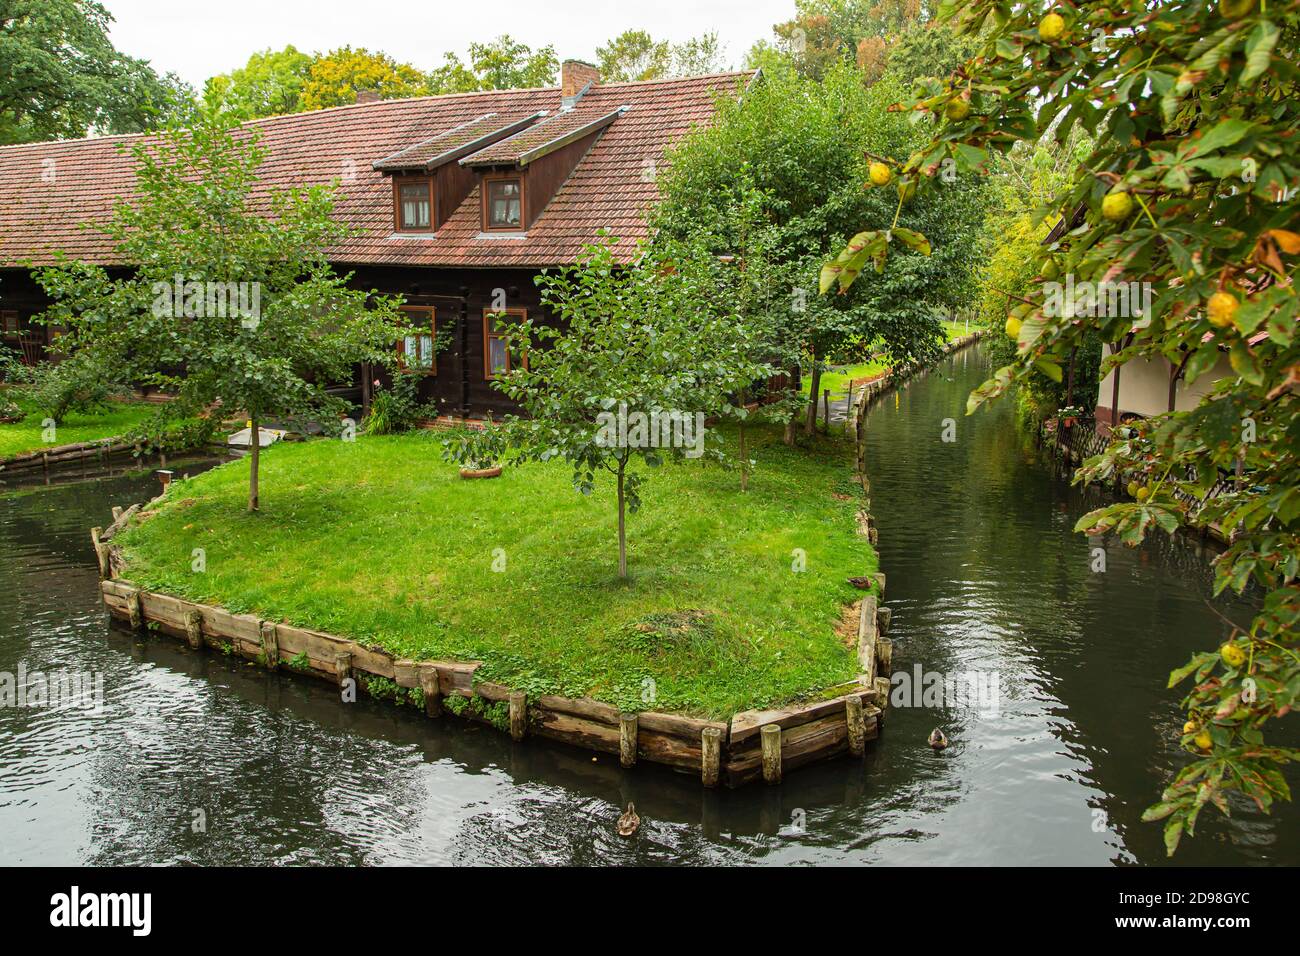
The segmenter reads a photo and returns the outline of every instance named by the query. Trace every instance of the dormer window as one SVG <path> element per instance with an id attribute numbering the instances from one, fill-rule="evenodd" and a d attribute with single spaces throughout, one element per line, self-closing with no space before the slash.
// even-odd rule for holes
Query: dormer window
<path id="1" fill-rule="evenodd" d="M 415 178 L 399 178 L 394 179 L 395 201 L 395 226 L 397 232 L 429 232 L 433 230 L 434 213 L 433 180 L 427 177 Z"/>
<path id="2" fill-rule="evenodd" d="M 519 230 L 523 228 L 523 193 L 522 176 L 503 176 L 484 179 L 484 197 L 483 226 L 485 230 Z"/>

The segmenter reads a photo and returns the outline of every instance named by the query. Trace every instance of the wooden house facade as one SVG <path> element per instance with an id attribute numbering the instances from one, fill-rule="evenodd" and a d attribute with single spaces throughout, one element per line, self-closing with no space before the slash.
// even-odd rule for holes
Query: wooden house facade
<path id="1" fill-rule="evenodd" d="M 747 72 L 634 83 L 601 84 L 594 66 L 566 60 L 560 88 L 508 90 L 373 102 L 249 122 L 267 151 L 257 190 L 335 182 L 339 190 L 334 214 L 351 230 L 347 239 L 327 255 L 357 288 L 402 296 L 413 323 L 428 333 L 403 337 L 393 345 L 405 367 L 421 372 L 420 394 L 447 416 L 469 417 L 508 412 L 512 405 L 491 383 L 512 367 L 495 316 L 546 318 L 534 281 L 540 270 L 572 263 L 603 229 L 618 240 L 618 254 L 626 260 L 647 234 L 646 213 L 658 197 L 656 179 L 670 145 L 712 118 L 717 95 L 740 95 L 758 74 Z M 111 218 L 114 201 L 131 196 L 134 174 L 128 148 L 140 138 L 126 136 L 0 147 L 0 346 L 18 350 L 28 362 L 42 359 L 51 330 L 31 322 L 49 303 L 26 266 L 50 263 L 59 253 L 112 268 L 130 269 L 95 225 Z M 360 368 L 352 385 L 364 404 L 375 376 Z"/>

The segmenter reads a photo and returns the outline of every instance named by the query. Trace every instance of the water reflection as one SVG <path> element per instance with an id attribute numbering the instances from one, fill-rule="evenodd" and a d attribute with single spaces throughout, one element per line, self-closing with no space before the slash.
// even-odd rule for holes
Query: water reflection
<path id="1" fill-rule="evenodd" d="M 1192 543 L 1160 543 L 1136 552 L 1109 547 L 1105 575 L 1090 571 L 1090 543 L 1070 530 L 1091 494 L 1062 484 L 1027 452 L 1009 424 L 1010 407 L 963 419 L 965 394 L 986 372 L 977 353 L 964 353 L 879 406 L 870 419 L 869 459 L 899 669 L 997 671 L 1002 692 L 996 717 L 965 706 L 896 710 L 869 757 L 800 770 L 779 787 L 703 793 L 695 778 L 647 765 L 626 773 L 609 757 L 537 742 L 516 745 L 492 729 L 371 704 L 341 705 L 334 689 L 173 642 L 109 629 L 100 608 L 86 528 L 158 489 L 146 474 L 0 494 L 0 671 L 18 666 L 103 671 L 107 698 L 104 713 L 0 709 L 0 863 L 392 864 L 851 863 L 1059 863 L 1162 862 L 1160 830 L 1137 820 L 1177 761 L 1178 693 L 1163 690 L 1165 676 L 1191 649 L 1216 643 L 1223 626 L 1204 606 L 1210 578 Z M 1298 862 L 1294 809 L 1264 819 L 1245 808 L 1230 824 L 1209 818 L 1178 863 Z M 616 836 L 613 820 L 632 801 L 644 821 L 634 841 Z M 924 741 L 935 724 L 946 728 L 953 745 L 937 754 Z M 940 442 L 941 422 L 958 421 L 958 442 Z M 1227 601 L 1223 611 L 1244 621 L 1249 610 Z"/>

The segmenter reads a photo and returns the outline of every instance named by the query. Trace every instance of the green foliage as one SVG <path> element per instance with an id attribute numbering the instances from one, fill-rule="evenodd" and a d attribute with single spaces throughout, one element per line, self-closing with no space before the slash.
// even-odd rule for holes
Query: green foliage
<path id="1" fill-rule="evenodd" d="M 549 45 L 534 51 L 526 44 L 516 41 L 506 33 L 488 43 L 470 43 L 468 66 L 455 52 L 447 52 L 442 65 L 434 69 L 429 76 L 430 91 L 436 93 L 470 92 L 480 90 L 545 87 L 555 85 L 560 65 L 554 47 Z"/>
<path id="2" fill-rule="evenodd" d="M 11 360 L 6 370 L 6 379 L 11 383 L 23 386 L 22 394 L 27 404 L 58 425 L 74 412 L 93 415 L 106 411 L 110 402 L 124 391 L 120 377 L 91 354 L 73 356 L 62 362 L 43 362 L 29 366 Z"/>
<path id="3" fill-rule="evenodd" d="M 645 30 L 628 29 L 596 50 L 601 81 L 606 83 L 650 80 L 676 76 L 689 76 L 721 72 L 726 68 L 717 32 L 710 32 L 675 45 L 666 40 L 656 40 Z"/>
<path id="4" fill-rule="evenodd" d="M 726 266 L 698 247 L 667 245 L 643 251 L 627 266 L 615 256 L 616 241 L 604 235 L 600 243 L 585 249 L 574 266 L 540 274 L 537 280 L 547 312 L 558 320 L 558 325 L 523 322 L 502 327 L 520 360 L 509 374 L 494 380 L 494 386 L 522 406 L 526 416 L 508 416 L 501 426 L 512 463 L 560 458 L 572 464 L 574 489 L 591 495 L 599 472 L 608 472 L 616 481 L 619 528 L 619 574 L 626 578 L 625 510 L 637 511 L 644 474 L 629 467 L 635 460 L 654 468 L 667 460 L 707 454 L 722 462 L 721 454 L 706 445 L 711 436 L 701 419 L 733 411 L 733 393 L 769 370 L 752 359 L 752 344 L 727 293 Z M 680 431 L 665 445 L 661 435 L 624 432 L 609 426 L 627 412 L 635 415 L 670 414 L 689 424 L 690 434 Z"/>
<path id="5" fill-rule="evenodd" d="M 1296 62 L 1300 1 L 1210 3 L 1176 0 L 1156 6 L 1129 0 L 1054 8 L 1064 25 L 1059 39 L 1039 32 L 1048 5 L 948 1 L 943 14 L 981 42 L 981 56 L 947 79 L 920 83 L 915 99 L 903 105 L 921 123 L 936 117 L 932 140 L 914 152 L 902 171 L 908 183 L 932 189 L 934 172 L 949 158 L 965 171 L 987 166 L 992 153 L 1047 134 L 1063 144 L 1080 125 L 1096 144 L 1043 210 L 1083 220 L 1037 256 L 1037 274 L 1072 275 L 1077 282 L 1148 282 L 1155 295 L 1149 315 L 1089 315 L 1048 308 L 1043 287 L 1027 296 L 1014 360 L 971 396 L 971 410 L 1039 370 L 1059 369 L 1065 357 L 1092 337 L 1115 345 L 1101 371 L 1137 360 L 1167 363 L 1190 384 L 1206 375 L 1226 351 L 1233 371 L 1195 409 L 1160 415 L 1116 432 L 1106 452 L 1084 463 L 1075 480 L 1135 478 L 1149 491 L 1144 500 L 1110 505 L 1081 518 L 1077 529 L 1137 544 L 1153 531 L 1210 523 L 1232 531 L 1232 545 L 1215 561 L 1217 590 L 1259 586 L 1266 596 L 1250 624 L 1233 623 L 1225 649 L 1199 655 L 1173 675 L 1171 686 L 1193 675 L 1196 681 L 1184 701 L 1191 729 L 1180 738 L 1191 756 L 1146 819 L 1163 820 L 1170 855 L 1208 803 L 1228 814 L 1230 793 L 1242 793 L 1263 810 L 1291 795 L 1281 769 L 1300 752 L 1267 744 L 1265 725 L 1293 711 L 1300 689 L 1300 404 L 1300 349 L 1294 276 L 1300 248 L 1300 168 L 1292 140 L 1300 115 L 1300 76 Z M 962 118 L 944 117 L 954 97 L 971 107 Z"/>
<path id="6" fill-rule="evenodd" d="M 172 453 L 197 449 L 213 441 L 220 423 L 216 416 L 182 415 L 178 408 L 168 403 L 158 407 L 156 412 L 140 422 L 123 436 L 124 440 L 138 444 L 143 455 L 155 454 L 159 452 Z"/>
<path id="7" fill-rule="evenodd" d="M 280 51 L 266 50 L 253 53 L 243 67 L 209 78 L 203 92 L 204 103 L 209 109 L 243 120 L 298 112 L 302 109 L 301 96 L 316 58 L 289 45 Z"/>
<path id="8" fill-rule="evenodd" d="M 158 77 L 145 61 L 125 56 L 114 48 L 107 34 L 113 19 L 102 4 L 88 0 L 0 0 L 0 144 L 85 136 L 92 127 L 116 134 L 159 128 L 194 96 L 175 76 Z"/>
<path id="9" fill-rule="evenodd" d="M 904 156 L 920 137 L 903 116 L 887 109 L 904 90 L 891 75 L 868 89 L 854 67 L 833 66 L 821 82 L 805 79 L 787 67 L 779 68 L 736 100 L 720 99 L 714 122 L 675 148 L 661 183 L 664 199 L 655 221 L 661 234 L 704 237 L 717 253 L 743 256 L 744 268 L 764 295 L 746 309 L 746 319 L 771 349 L 770 362 L 818 377 L 826 357 L 871 343 L 894 365 L 925 361 L 937 354 L 940 312 L 960 308 L 972 299 L 984 194 L 974 177 L 954 181 L 945 190 L 902 206 L 891 189 L 861 189 L 867 168 L 862 145 L 881 157 Z M 899 216 L 893 235 L 903 243 L 923 229 L 936 238 L 933 255 L 918 242 L 900 269 L 831 299 L 815 295 L 821 265 L 847 232 L 865 219 L 884 219 Z"/>
<path id="10" fill-rule="evenodd" d="M 442 457 L 447 461 L 456 463 L 468 468 L 478 470 L 496 467 L 504 458 L 507 451 L 507 442 L 504 430 L 488 423 L 485 427 L 459 426 L 449 429 L 442 442 Z"/>
<path id="11" fill-rule="evenodd" d="M 363 424 L 364 433 L 371 435 L 393 434 L 414 428 L 422 420 L 436 417 L 437 411 L 433 402 L 420 402 L 418 398 L 418 385 L 424 379 L 421 373 L 398 369 L 393 372 L 390 386 L 386 388 L 379 383 L 372 392 L 370 406 Z"/>
<path id="12" fill-rule="evenodd" d="M 218 400 L 226 411 L 241 410 L 257 424 L 271 416 L 339 419 L 347 405 L 327 390 L 328 383 L 349 377 L 355 362 L 391 363 L 393 341 L 407 326 L 394 300 L 347 287 L 348 277 L 333 270 L 325 253 L 345 232 L 332 217 L 334 190 L 326 185 L 256 194 L 257 172 L 266 152 L 249 130 L 229 130 L 219 120 L 204 119 L 188 130 L 174 130 L 130 149 L 137 168 L 134 201 L 118 203 L 112 220 L 101 225 L 122 260 L 139 264 L 130 275 L 112 277 L 101 267 L 63 260 L 34 274 L 54 302 L 43 318 L 66 328 L 55 345 L 73 367 L 88 367 L 107 381 L 126 379 L 162 385 L 178 395 L 177 415 L 196 415 Z M 250 511 L 257 508 L 256 449 L 250 467 Z"/>

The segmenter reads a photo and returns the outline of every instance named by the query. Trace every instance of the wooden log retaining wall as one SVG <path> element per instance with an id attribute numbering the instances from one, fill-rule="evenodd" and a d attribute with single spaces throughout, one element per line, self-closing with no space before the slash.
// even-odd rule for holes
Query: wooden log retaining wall
<path id="1" fill-rule="evenodd" d="M 24 477 L 91 463 L 100 466 L 130 459 L 139 455 L 140 445 L 133 443 L 110 440 L 69 444 L 31 451 L 0 460 L 0 478 L 15 477 Z"/>

